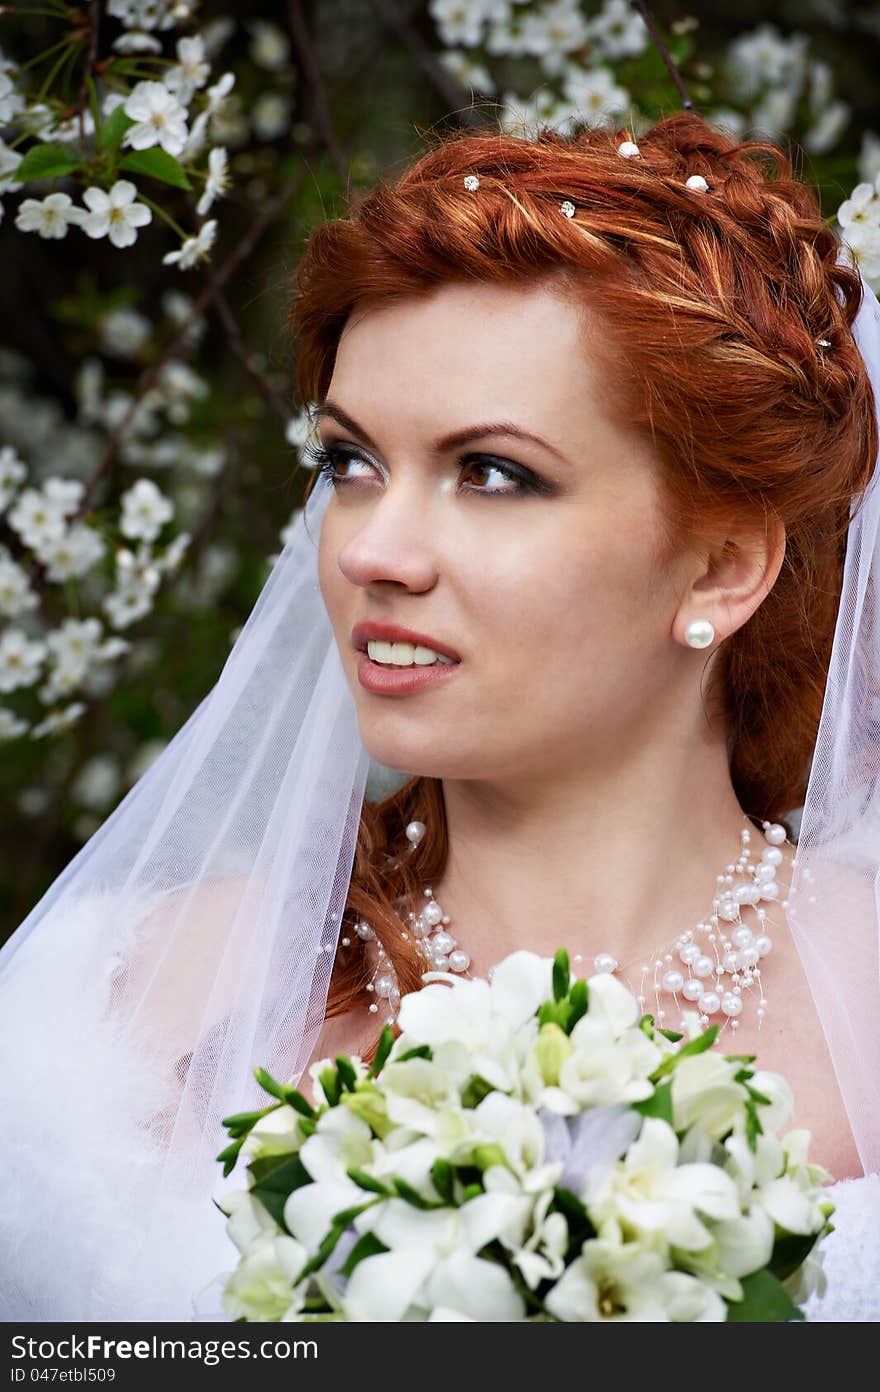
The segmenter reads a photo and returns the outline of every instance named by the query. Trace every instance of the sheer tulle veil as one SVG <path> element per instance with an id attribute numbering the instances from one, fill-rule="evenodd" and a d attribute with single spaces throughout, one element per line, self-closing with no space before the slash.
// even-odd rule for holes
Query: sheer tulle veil
<path id="1" fill-rule="evenodd" d="M 284 1078 L 297 1078 L 318 1040 L 370 765 L 317 581 L 317 544 L 331 487 L 320 482 L 311 494 L 213 689 L 137 784 L 63 871 L 0 952 L 0 1035 L 3 1051 L 4 1141 L 0 1163 L 0 1314 L 7 1320 L 170 1320 L 190 1318 L 199 1292 L 236 1261 L 214 1198 L 243 1182 L 237 1172 L 224 1181 L 215 1158 L 227 1139 L 220 1119 L 265 1102 L 251 1071 L 257 1063 Z M 851 523 L 841 601 L 822 718 L 801 824 L 788 919 L 811 984 L 865 1170 L 880 1170 L 880 978 L 878 974 L 878 887 L 880 883 L 880 709 L 880 640 L 876 612 L 880 503 L 876 477 Z M 867 286 L 854 331 L 880 402 L 880 306 Z"/>

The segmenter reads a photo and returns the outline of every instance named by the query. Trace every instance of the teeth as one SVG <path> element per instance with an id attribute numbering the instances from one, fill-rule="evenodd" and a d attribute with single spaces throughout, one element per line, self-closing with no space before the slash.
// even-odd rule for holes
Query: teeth
<path id="1" fill-rule="evenodd" d="M 372 640 L 367 643 L 368 656 L 374 661 L 386 665 L 392 665 L 404 667 L 415 665 L 431 665 L 438 663 L 445 665 L 454 665 L 454 660 L 438 653 L 428 647 L 404 642 L 387 642 Z"/>

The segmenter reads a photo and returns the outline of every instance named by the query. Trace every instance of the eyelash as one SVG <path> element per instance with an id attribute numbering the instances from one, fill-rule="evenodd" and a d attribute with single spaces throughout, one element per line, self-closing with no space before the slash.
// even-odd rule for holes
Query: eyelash
<path id="1" fill-rule="evenodd" d="M 337 474 L 338 461 L 348 459 L 363 463 L 367 462 L 350 447 L 330 446 L 326 449 L 309 442 L 302 451 L 319 471 L 319 476 L 328 480 L 334 488 L 351 484 L 354 480 Z M 476 488 L 471 491 L 510 497 L 521 496 L 527 493 L 543 493 L 551 490 L 537 478 L 533 480 L 483 455 L 468 455 L 458 462 L 461 468 L 470 463 L 485 460 L 484 467 L 493 469 L 515 484 L 515 488 Z"/>

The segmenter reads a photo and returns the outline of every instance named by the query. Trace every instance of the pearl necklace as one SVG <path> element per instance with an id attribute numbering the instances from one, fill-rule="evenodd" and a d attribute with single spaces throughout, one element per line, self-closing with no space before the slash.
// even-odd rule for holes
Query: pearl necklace
<path id="1" fill-rule="evenodd" d="M 784 857 L 780 847 L 789 842 L 783 825 L 762 820 L 765 847 L 757 864 L 752 864 L 751 823 L 740 831 L 741 847 L 738 859 L 716 876 L 717 889 L 709 915 L 659 951 L 652 952 L 640 968 L 639 1004 L 644 1013 L 650 998 L 655 1022 L 666 1028 L 671 1006 L 682 1014 L 675 1026 L 685 1033 L 684 1011 L 697 1008 L 701 1027 L 706 1028 L 715 1018 L 720 1025 L 716 1044 L 728 1027 L 735 1034 L 748 997 L 757 996 L 756 1015 L 759 1030 L 769 1006 L 763 988 L 762 963 L 774 946 L 765 929 L 766 912 L 761 901 L 775 901 L 780 893 L 775 874 Z M 469 976 L 470 958 L 449 930 L 450 917 L 436 900 L 429 885 L 421 891 L 428 902 L 420 912 L 407 914 L 411 930 L 401 932 L 404 939 L 412 935 L 428 969 Z M 366 991 L 370 997 L 369 1013 L 378 1014 L 380 1001 L 388 1005 L 387 1023 L 394 1023 L 401 996 L 392 962 L 369 922 L 360 918 L 355 929 L 363 943 L 376 943 L 376 965 Z M 620 965 L 611 953 L 599 952 L 592 961 L 595 973 L 620 974 Z M 411 821 L 405 829 L 411 852 L 427 831 L 424 822 Z M 758 924 L 752 928 L 743 921 L 743 911 L 754 910 Z M 583 963 L 582 953 L 573 955 L 574 966 Z M 348 948 L 352 939 L 343 936 L 341 945 Z"/>

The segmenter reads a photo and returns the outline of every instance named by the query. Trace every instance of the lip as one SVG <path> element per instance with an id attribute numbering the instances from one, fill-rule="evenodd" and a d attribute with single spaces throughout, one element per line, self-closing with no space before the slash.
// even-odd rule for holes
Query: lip
<path id="1" fill-rule="evenodd" d="M 406 642 L 430 648 L 436 652 L 452 659 L 457 663 L 461 662 L 460 656 L 455 650 L 431 637 L 399 625 L 374 621 L 363 621 L 355 625 L 351 634 L 352 644 L 356 650 L 365 653 L 368 641 Z"/>
<path id="2" fill-rule="evenodd" d="M 419 692 L 449 679 L 463 663 L 393 668 L 375 663 L 366 652 L 358 652 L 357 678 L 364 688 L 375 693 L 389 695 L 405 695 Z"/>

